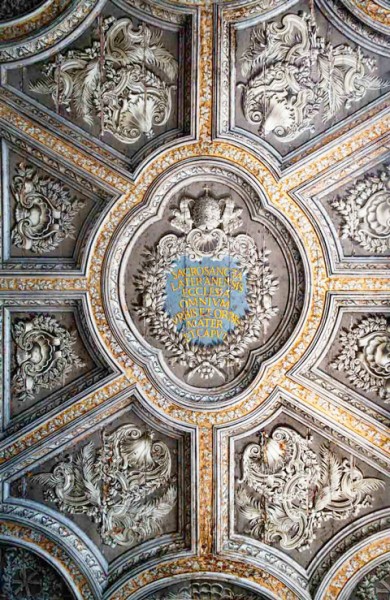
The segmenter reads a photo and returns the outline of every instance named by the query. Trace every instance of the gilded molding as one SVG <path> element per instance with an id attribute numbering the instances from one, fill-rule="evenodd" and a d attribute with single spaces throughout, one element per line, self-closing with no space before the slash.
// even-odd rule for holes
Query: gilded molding
<path id="1" fill-rule="evenodd" d="M 69 143 L 62 140 L 45 129 L 34 123 L 5 104 L 0 101 L 0 119 L 4 125 L 13 127 L 30 138 L 51 149 L 55 148 L 57 154 L 75 167 L 80 168 L 92 175 L 97 179 L 122 193 L 128 191 L 131 186 L 130 181 L 121 176 L 117 173 L 92 157 L 78 150 Z"/>
<path id="2" fill-rule="evenodd" d="M 11 25 L 7 24 L 0 25 L 0 35 L 3 42 L 10 42 L 29 35 L 48 25 L 56 18 L 61 15 L 71 3 L 74 0 L 51 0 L 50 4 L 45 3 L 38 12 L 34 10 L 34 14 L 28 14 L 18 19 L 17 23 Z"/>
<path id="3" fill-rule="evenodd" d="M 299 166 L 294 170 L 282 176 L 281 181 L 283 187 L 287 192 L 312 179 L 335 164 L 342 161 L 359 150 L 373 143 L 389 132 L 390 126 L 390 117 L 386 116 L 384 112 L 381 112 L 376 119 L 372 119 L 369 125 L 363 128 L 360 128 L 358 132 L 344 140 L 338 139 L 337 143 L 330 149 L 324 153 L 311 159 L 308 163 L 303 166 Z M 327 144 L 325 139 L 323 145 Z"/>
<path id="4" fill-rule="evenodd" d="M 362 293 L 390 292 L 390 281 L 386 274 L 332 275 L 328 269 L 327 258 L 316 230 L 304 209 L 290 194 L 295 188 L 311 183 L 305 201 L 320 189 L 325 177 L 328 186 L 387 152 L 390 117 L 384 115 L 384 101 L 379 101 L 352 124 L 327 135 L 322 141 L 289 167 L 279 181 L 266 162 L 266 153 L 257 156 L 240 142 L 213 141 L 213 46 L 216 28 L 211 0 L 171 0 L 171 17 L 169 1 L 161 1 L 155 6 L 147 1 L 134 0 L 135 9 L 149 13 L 151 20 L 161 18 L 176 25 L 185 12 L 180 6 L 199 7 L 199 61 L 197 87 L 199 117 L 196 129 L 199 141 L 179 143 L 173 148 L 161 151 L 144 162 L 135 181 L 117 166 L 109 166 L 108 152 L 98 160 L 91 155 L 97 147 L 90 145 L 91 154 L 64 140 L 64 126 L 51 119 L 47 129 L 22 113 L 26 106 L 5 89 L 0 104 L 0 119 L 6 142 L 19 148 L 14 138 L 20 137 L 33 148 L 33 155 L 56 170 L 73 170 L 80 188 L 90 175 L 96 183 L 88 183 L 89 194 L 95 194 L 101 184 L 107 210 L 91 243 L 86 277 L 49 274 L 30 276 L 3 275 L 0 285 L 4 297 L 33 292 L 56 292 L 59 296 L 74 292 L 84 292 L 96 333 L 122 372 L 114 379 L 65 408 L 60 407 L 42 423 L 30 426 L 1 443 L 0 466 L 10 477 L 42 461 L 65 442 L 99 424 L 106 417 L 126 409 L 133 402 L 132 393 L 151 406 L 154 412 L 197 428 L 196 467 L 199 493 L 197 557 L 165 561 L 126 579 L 126 574 L 135 564 L 125 561 L 114 569 L 110 579 L 114 586 L 105 596 L 111 600 L 124 600 L 150 583 L 174 576 L 195 573 L 218 573 L 231 575 L 258 584 L 279 600 L 298 600 L 299 596 L 274 575 L 250 564 L 250 549 L 242 560 L 230 560 L 215 553 L 215 519 L 212 499 L 215 492 L 215 432 L 217 427 L 248 418 L 260 408 L 262 422 L 280 407 L 274 397 L 284 393 L 290 396 L 299 416 L 305 414 L 336 431 L 335 440 L 359 450 L 384 469 L 390 457 L 390 432 L 374 415 L 315 391 L 309 382 L 297 383 L 290 372 L 309 350 L 323 319 L 328 292 Z M 262 186 L 269 201 L 294 228 L 307 264 L 307 300 L 302 318 L 289 345 L 273 364 L 266 366 L 251 390 L 229 404 L 212 410 L 190 409 L 164 396 L 150 381 L 145 371 L 128 357 L 110 328 L 103 299 L 104 265 L 114 235 L 128 214 L 145 200 L 150 189 L 170 168 L 202 157 L 219 159 L 236 166 Z M 41 533 L 32 532 L 28 527 L 5 520 L 0 526 L 0 535 L 34 544 L 55 555 L 84 599 L 95 597 L 84 574 L 75 567 L 66 553 Z M 331 577 L 321 600 L 336 600 L 356 572 L 390 550 L 390 540 L 378 539 L 348 557 Z M 282 0 L 243 2 L 239 0 L 217 8 L 227 22 L 259 18 L 268 11 L 280 11 Z M 29 35 L 46 24 L 43 13 L 32 18 L 11 26 L 0 26 L 2 35 L 19 37 Z M 349 0 L 372 20 L 387 26 L 390 19 L 376 0 Z M 95 0 L 78 3 L 79 10 L 71 28 L 75 29 L 98 6 Z M 18 54 L 19 45 L 10 46 L 7 60 L 26 58 L 37 51 L 31 40 L 27 40 L 24 57 Z M 43 31 L 43 52 L 47 51 L 70 32 L 55 34 Z M 69 0 L 52 0 L 46 19 L 53 19 L 54 11 L 69 5 Z M 294 586 L 301 576 L 297 569 L 290 579 Z M 119 197 L 110 205 L 110 192 Z M 49 158 L 41 158 L 46 150 Z"/>
<path id="5" fill-rule="evenodd" d="M 374 560 L 390 551 L 390 537 L 384 538 L 372 541 L 367 545 L 357 551 L 342 564 L 333 575 L 331 581 L 327 584 L 326 589 L 319 600 L 337 600 L 343 589 L 351 578 L 360 570 Z"/>
<path id="6" fill-rule="evenodd" d="M 200 101 L 200 107 L 199 114 L 200 118 L 199 131 L 201 141 L 211 140 L 212 116 L 212 98 L 213 76 L 212 71 L 213 59 L 213 27 L 212 6 L 206 4 L 201 10 L 200 23 L 200 63 L 199 68 L 200 80 L 199 84 L 202 91 Z"/>
<path id="7" fill-rule="evenodd" d="M 342 276 L 329 278 L 329 291 L 359 291 L 363 290 L 371 292 L 390 292 L 390 279 L 387 277 L 374 277 L 354 276 Z"/>
<path id="8" fill-rule="evenodd" d="M 54 432 L 58 431 L 102 404 L 130 386 L 125 376 L 121 375 L 115 380 L 107 385 L 79 400 L 53 417 L 23 436 L 20 436 L 18 440 L 5 447 L 0 452 L 0 464 L 5 463 L 27 449 L 53 435 Z M 118 407 L 111 407 L 110 410 L 115 413 Z"/>
<path id="9" fill-rule="evenodd" d="M 204 572 L 207 573 L 222 573 L 225 575 L 232 575 L 238 578 L 252 582 L 261 586 L 279 600 L 299 600 L 297 594 L 290 589 L 282 582 L 272 575 L 261 570 L 240 562 L 207 555 L 192 559 L 185 559 L 158 565 L 152 571 L 145 571 L 138 574 L 122 585 L 119 589 L 108 596 L 109 600 L 126 600 L 139 589 L 152 582 L 177 575 L 186 574 L 190 575 L 195 569 L 197 574 Z"/>
<path id="10" fill-rule="evenodd" d="M 368 442 L 382 453 L 390 456 L 390 434 L 389 429 L 378 423 L 374 425 L 371 421 L 356 416 L 346 409 L 321 396 L 288 378 L 283 382 L 283 388 L 292 393 L 310 408 L 315 410 L 333 420 L 355 435 L 359 435 L 363 439 Z"/>
<path id="11" fill-rule="evenodd" d="M 70 276 L 65 279 L 61 279 L 54 277 L 33 277 L 27 274 L 25 275 L 16 277 L 14 276 L 2 276 L 0 284 L 0 292 L 7 292 L 44 291 L 88 291 L 87 279 L 83 277 L 74 277 Z"/>
<path id="12" fill-rule="evenodd" d="M 374 21 L 384 25 L 390 28 L 390 11 L 387 9 L 380 3 L 374 0 L 350 0 L 351 4 L 355 6 L 357 10 L 362 12 Z"/>
<path id="13" fill-rule="evenodd" d="M 205 497 L 213 498 L 213 478 L 211 475 L 213 471 L 213 432 L 211 428 L 203 426 L 199 428 L 199 489 L 204 490 Z M 213 543 L 213 505 L 211 501 L 209 502 L 201 502 L 199 508 L 199 530 L 200 534 L 199 547 L 200 554 L 203 556 L 212 554 Z"/>

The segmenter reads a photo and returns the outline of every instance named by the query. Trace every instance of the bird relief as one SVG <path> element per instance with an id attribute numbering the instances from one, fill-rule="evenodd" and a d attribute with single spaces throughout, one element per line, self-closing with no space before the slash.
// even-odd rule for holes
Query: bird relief
<path id="1" fill-rule="evenodd" d="M 268 260 L 269 252 L 263 247 L 260 251 L 250 235 L 235 232 L 242 227 L 242 208 L 237 208 L 231 196 L 215 198 L 206 185 L 203 194 L 197 198 L 182 197 L 178 208 L 173 210 L 171 225 L 181 234 L 171 233 L 164 236 L 147 256 L 137 277 L 136 286 L 139 296 L 136 311 L 147 327 L 150 335 L 166 349 L 169 361 L 185 366 L 185 378 L 190 383 L 195 380 L 221 385 L 243 364 L 249 348 L 259 340 L 277 311 L 273 304 L 272 299 L 278 288 L 278 280 L 273 276 Z"/>
<path id="2" fill-rule="evenodd" d="M 83 514 L 89 517 L 96 523 L 103 543 L 112 547 L 119 546 L 133 546 L 162 533 L 166 519 L 177 504 L 177 482 L 172 473 L 172 458 L 170 449 L 163 441 L 155 440 L 153 431 L 145 430 L 131 423 L 120 427 L 110 434 L 102 433 L 102 447 L 97 451 L 94 443 L 90 442 L 78 452 L 55 466 L 51 472 L 34 475 L 33 480 L 43 486 L 46 499 L 56 504 L 60 511 L 72 514 Z"/>
<path id="3" fill-rule="evenodd" d="M 290 427 L 277 427 L 269 437 L 265 434 L 260 433 L 260 444 L 250 443 L 244 449 L 242 459 L 242 477 L 237 481 L 236 502 L 238 511 L 246 521 L 246 532 L 268 544 L 279 542 L 281 547 L 287 550 L 306 550 L 316 537 L 315 531 L 321 527 L 324 521 L 331 519 L 346 520 L 372 504 L 372 493 L 384 487 L 384 482 L 374 477 L 365 478 L 360 468 L 356 466 L 353 456 L 340 460 L 327 445 L 322 445 L 318 454 L 311 449 L 312 441 L 311 437 L 304 437 Z"/>

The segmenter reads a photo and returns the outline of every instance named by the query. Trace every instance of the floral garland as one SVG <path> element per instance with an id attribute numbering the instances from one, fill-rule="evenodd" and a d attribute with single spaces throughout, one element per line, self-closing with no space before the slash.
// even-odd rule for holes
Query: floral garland
<path id="1" fill-rule="evenodd" d="M 278 287 L 278 282 L 273 276 L 267 260 L 268 251 L 259 252 L 254 245 L 250 253 L 245 259 L 248 310 L 236 327 L 228 332 L 224 340 L 213 345 L 201 345 L 186 339 L 184 333 L 178 331 L 174 322 L 165 309 L 166 301 L 166 284 L 167 274 L 187 248 L 186 238 L 177 238 L 177 243 L 170 246 L 169 252 L 162 252 L 160 246 L 148 253 L 141 273 L 136 279 L 136 290 L 141 293 L 142 303 L 136 306 L 136 311 L 148 326 L 151 335 L 169 351 L 171 362 L 189 367 L 187 375 L 189 379 L 196 373 L 203 379 L 209 379 L 215 374 L 225 378 L 222 369 L 238 368 L 243 362 L 245 353 L 250 345 L 256 342 L 265 330 L 268 322 L 277 312 L 277 308 L 272 306 L 272 298 Z M 235 238 L 229 238 L 228 248 L 238 258 L 234 248 Z"/>

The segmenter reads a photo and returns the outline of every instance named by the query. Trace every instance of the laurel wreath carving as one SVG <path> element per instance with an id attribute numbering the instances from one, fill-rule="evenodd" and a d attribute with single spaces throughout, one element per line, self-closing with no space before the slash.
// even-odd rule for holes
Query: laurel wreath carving
<path id="1" fill-rule="evenodd" d="M 16 167 L 11 190 L 15 200 L 15 218 L 16 224 L 11 233 L 11 239 L 14 245 L 37 254 L 49 253 L 59 246 L 66 238 L 74 239 L 76 231 L 73 221 L 85 203 L 81 200 L 71 196 L 71 192 L 62 182 L 52 178 L 40 176 L 34 167 L 21 161 Z"/>
<path id="2" fill-rule="evenodd" d="M 186 340 L 184 333 L 178 331 L 173 320 L 165 310 L 166 296 L 166 279 L 169 272 L 186 249 L 186 238 L 177 238 L 177 244 L 170 247 L 170 253 L 162 252 L 159 247 L 147 253 L 143 268 L 136 281 L 136 288 L 143 298 L 142 305 L 136 306 L 136 311 L 148 326 L 150 334 L 169 351 L 171 361 L 188 367 L 187 377 L 190 379 L 196 372 L 202 379 L 208 379 L 217 374 L 225 379 L 227 370 L 238 367 L 243 363 L 245 354 L 249 346 L 258 340 L 272 317 L 277 313 L 277 308 L 273 307 L 271 300 L 277 289 L 278 282 L 273 276 L 267 258 L 269 251 L 265 250 L 259 251 L 253 246 L 250 256 L 246 257 L 245 263 L 248 311 L 241 319 L 239 324 L 227 334 L 224 340 L 210 346 L 200 345 L 195 342 Z M 229 252 L 234 255 L 234 238 L 229 238 Z"/>
<path id="3" fill-rule="evenodd" d="M 43 389 L 49 390 L 53 389 L 68 376 L 70 372 L 86 366 L 74 350 L 77 340 L 76 335 L 63 327 L 54 317 L 41 314 L 37 314 L 33 319 L 17 321 L 13 324 L 12 331 L 13 340 L 15 344 L 17 368 L 12 378 L 12 393 L 21 401 L 30 400 Z"/>

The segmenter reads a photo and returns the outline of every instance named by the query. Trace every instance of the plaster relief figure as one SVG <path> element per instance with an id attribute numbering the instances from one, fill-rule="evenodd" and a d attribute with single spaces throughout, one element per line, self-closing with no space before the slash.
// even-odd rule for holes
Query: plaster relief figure
<path id="1" fill-rule="evenodd" d="M 133 546 L 162 533 L 165 518 L 176 505 L 177 485 L 172 473 L 172 459 L 170 450 L 164 442 L 154 439 L 154 432 L 142 430 L 134 424 L 128 424 L 120 427 L 110 434 L 103 433 L 102 447 L 97 451 L 94 444 L 90 442 L 74 455 L 56 465 L 51 473 L 42 473 L 34 476 L 35 481 L 44 487 L 47 499 L 55 503 L 60 511 L 72 514 L 85 514 L 96 523 L 103 543 L 113 547 L 118 546 Z"/>
<path id="2" fill-rule="evenodd" d="M 237 483 L 236 500 L 237 508 L 247 522 L 247 532 L 252 536 L 270 544 L 277 542 L 286 550 L 305 550 L 316 537 L 315 531 L 323 526 L 324 522 L 331 519 L 343 520 L 357 514 L 364 508 L 371 505 L 371 493 L 383 487 L 384 483 L 376 478 L 365 478 L 362 472 L 351 459 L 340 459 L 325 445 L 321 446 L 319 456 L 311 448 L 311 439 L 305 438 L 289 427 L 277 427 L 269 438 L 262 435 L 260 444 L 250 443 L 245 447 L 242 457 L 242 476 Z"/>
<path id="3" fill-rule="evenodd" d="M 102 132 L 110 133 L 119 141 L 125 144 L 133 144 L 143 136 L 150 139 L 155 133 L 155 128 L 166 124 L 172 112 L 172 95 L 176 87 L 178 67 L 176 59 L 164 46 L 161 40 L 162 31 L 142 24 L 135 28 L 131 19 L 111 17 L 104 19 L 100 40 L 94 41 L 92 45 L 82 50 L 70 50 L 43 68 L 43 77 L 31 86 L 33 92 L 41 94 L 50 94 L 56 106 L 64 106 L 66 111 L 81 118 L 87 126 L 100 126 Z"/>
<path id="4" fill-rule="evenodd" d="M 328 121 L 338 114 L 343 108 L 349 108 L 353 102 L 359 102 L 369 90 L 378 89 L 386 84 L 371 74 L 375 67 L 375 61 L 363 55 L 360 49 L 355 49 L 347 45 L 334 45 L 319 35 L 317 26 L 310 15 L 287 14 L 283 18 L 281 24 L 277 22 L 266 23 L 253 29 L 248 47 L 241 57 L 241 71 L 247 82 L 237 84 L 242 91 L 242 105 L 245 117 L 250 124 L 257 125 L 260 136 L 274 135 L 283 142 L 291 142 L 305 132 L 315 132 L 314 119 L 320 112 L 324 122 Z"/>

